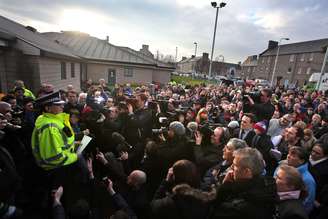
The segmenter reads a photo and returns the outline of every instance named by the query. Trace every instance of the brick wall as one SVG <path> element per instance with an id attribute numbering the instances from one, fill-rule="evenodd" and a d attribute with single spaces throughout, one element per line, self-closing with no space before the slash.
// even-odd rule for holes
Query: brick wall
<path id="1" fill-rule="evenodd" d="M 39 59 L 40 79 L 40 83 L 48 83 L 53 84 L 56 90 L 62 89 L 66 90 L 67 85 L 72 84 L 77 91 L 79 91 L 81 87 L 80 84 L 80 63 L 64 60 L 54 59 L 50 58 L 40 57 Z M 65 62 L 66 64 L 66 79 L 61 79 L 61 62 Z M 71 63 L 74 63 L 75 77 L 71 77 Z"/>
<path id="2" fill-rule="evenodd" d="M 87 78 L 90 79 L 97 83 L 100 78 L 104 78 L 108 83 L 108 69 L 116 69 L 116 83 L 122 84 L 129 83 L 136 83 L 140 84 L 151 83 L 155 79 L 161 81 L 168 81 L 170 76 L 169 73 L 165 74 L 164 71 L 156 70 L 152 67 L 147 67 L 133 66 L 113 64 L 89 63 L 87 65 Z M 124 72 L 126 67 L 131 68 L 133 73 L 131 77 L 125 77 Z"/>
<path id="3" fill-rule="evenodd" d="M 314 53 L 293 54 L 283 55 L 279 55 L 278 58 L 275 76 L 275 81 L 278 77 L 282 77 L 282 81 L 288 80 L 290 83 L 294 83 L 298 80 L 298 84 L 301 85 L 310 78 L 311 74 L 315 72 L 320 72 L 322 65 L 324 57 L 324 52 L 316 52 Z M 258 65 L 255 71 L 255 78 L 265 78 L 271 81 L 274 64 L 275 56 L 260 56 L 259 60 Z M 295 55 L 292 61 L 291 59 L 291 55 Z M 328 71 L 328 67 L 326 64 L 326 72 Z M 267 60 L 270 59 L 270 61 Z"/>

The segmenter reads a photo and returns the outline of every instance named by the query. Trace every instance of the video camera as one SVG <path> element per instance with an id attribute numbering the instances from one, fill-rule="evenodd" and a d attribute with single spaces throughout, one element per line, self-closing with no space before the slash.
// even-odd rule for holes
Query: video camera
<path id="1" fill-rule="evenodd" d="M 250 96 L 253 100 L 256 103 L 260 103 L 261 101 L 261 93 L 260 91 L 257 91 L 253 92 L 245 92 L 241 95 L 243 95 L 243 99 L 244 103 L 248 101 L 249 101 L 247 96 Z"/>
<path id="2" fill-rule="evenodd" d="M 160 125 L 160 128 L 156 129 L 152 129 L 153 136 L 154 135 L 167 134 L 168 131 L 169 121 L 167 117 L 159 117 L 159 120 L 158 121 Z"/>
<path id="3" fill-rule="evenodd" d="M 9 122 L 7 122 L 6 125 L 7 128 L 13 130 L 17 130 L 21 128 L 21 126 L 20 125 L 16 125 Z M 1 112 L 0 114 L 0 119 L 3 120 L 7 120 L 7 119 Z"/>

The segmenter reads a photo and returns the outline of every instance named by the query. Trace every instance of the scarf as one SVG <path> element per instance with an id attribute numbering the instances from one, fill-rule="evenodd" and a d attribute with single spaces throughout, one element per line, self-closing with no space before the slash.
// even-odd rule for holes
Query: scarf
<path id="1" fill-rule="evenodd" d="M 301 191 L 300 190 L 296 190 L 294 191 L 282 192 L 278 192 L 279 197 L 281 201 L 284 200 L 295 199 L 299 199 Z"/>

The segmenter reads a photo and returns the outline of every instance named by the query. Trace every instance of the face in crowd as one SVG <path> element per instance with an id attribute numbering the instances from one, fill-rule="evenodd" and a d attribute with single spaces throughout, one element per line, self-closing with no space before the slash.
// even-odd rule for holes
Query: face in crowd
<path id="1" fill-rule="evenodd" d="M 250 117 L 244 115 L 242 118 L 241 123 L 241 129 L 244 130 L 252 129 L 253 125 L 253 124 Z"/>
<path id="2" fill-rule="evenodd" d="M 211 143 L 214 145 L 219 145 L 221 142 L 221 137 L 223 133 L 223 129 L 221 127 L 217 127 L 219 128 L 216 128 L 211 136 Z"/>
<path id="3" fill-rule="evenodd" d="M 52 104 L 48 106 L 46 106 L 46 111 L 49 113 L 53 114 L 57 114 L 62 113 L 64 108 L 64 104 Z"/>
<path id="4" fill-rule="evenodd" d="M 287 128 L 285 129 L 284 138 L 286 139 L 283 139 L 287 142 L 294 142 L 297 138 L 298 140 L 297 135 L 297 129 L 294 127 L 289 127 L 291 128 Z"/>
<path id="5" fill-rule="evenodd" d="M 310 157 L 311 160 L 316 161 L 317 161 L 326 157 L 327 155 L 326 156 L 323 149 L 319 144 L 315 144 L 313 148 L 312 149 Z"/>
<path id="6" fill-rule="evenodd" d="M 232 162 L 233 164 L 233 158 L 234 160 L 233 154 L 234 150 L 234 146 L 232 145 L 228 142 L 223 149 L 223 159 L 227 161 L 227 163 L 231 164 Z"/>

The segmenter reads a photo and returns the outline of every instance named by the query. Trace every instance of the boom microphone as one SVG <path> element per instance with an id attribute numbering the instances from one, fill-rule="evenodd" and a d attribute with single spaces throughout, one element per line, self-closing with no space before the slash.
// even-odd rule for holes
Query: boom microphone
<path id="1" fill-rule="evenodd" d="M 131 149 L 132 147 L 121 134 L 117 132 L 113 132 L 112 135 L 112 139 L 113 139 L 115 143 L 119 144 L 123 144 L 127 146 Z"/>

